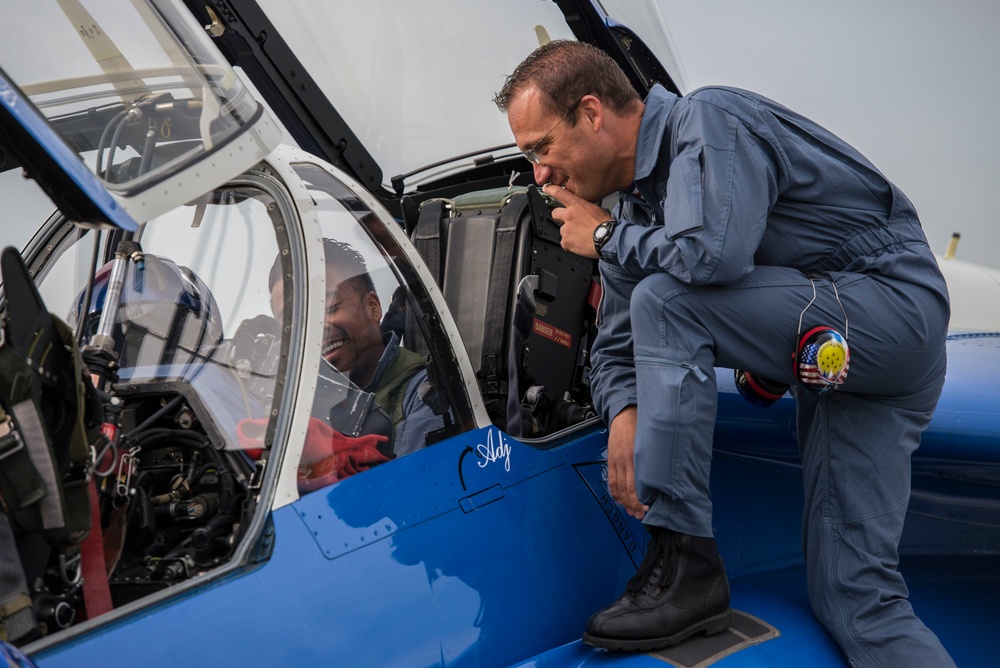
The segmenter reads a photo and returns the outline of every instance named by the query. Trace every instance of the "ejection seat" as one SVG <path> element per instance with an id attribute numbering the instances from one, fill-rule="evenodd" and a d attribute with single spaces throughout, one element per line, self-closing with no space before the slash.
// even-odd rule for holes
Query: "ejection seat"
<path id="1" fill-rule="evenodd" d="M 560 233 L 550 214 L 557 202 L 530 186 L 479 191 L 448 199 L 431 199 L 422 203 L 412 239 L 437 281 L 452 312 L 478 378 L 492 423 L 519 437 L 542 436 L 592 416 L 587 380 L 597 301 L 596 262 L 565 252 L 560 246 Z"/>

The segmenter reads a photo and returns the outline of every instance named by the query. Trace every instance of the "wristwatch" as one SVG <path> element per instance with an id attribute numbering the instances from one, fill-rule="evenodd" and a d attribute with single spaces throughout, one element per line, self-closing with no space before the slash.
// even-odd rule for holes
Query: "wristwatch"
<path id="1" fill-rule="evenodd" d="M 610 239 L 618 222 L 616 219 L 610 219 L 599 224 L 595 229 L 593 233 L 593 242 L 599 255 L 602 249 Z"/>

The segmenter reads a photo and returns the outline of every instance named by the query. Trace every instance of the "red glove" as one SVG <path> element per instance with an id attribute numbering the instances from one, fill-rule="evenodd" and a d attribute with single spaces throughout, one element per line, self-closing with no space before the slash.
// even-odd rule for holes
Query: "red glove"
<path id="1" fill-rule="evenodd" d="M 382 463 L 390 459 L 377 449 L 378 444 L 389 439 L 384 435 L 370 434 L 352 438 L 332 429 L 322 420 L 311 417 L 307 433 L 306 443 L 298 470 L 298 478 L 299 488 L 301 492 L 315 490 Z"/>
<path id="2" fill-rule="evenodd" d="M 387 436 L 372 434 L 351 438 L 333 429 L 320 419 L 310 418 L 302 457 L 298 469 L 299 492 L 313 491 L 382 463 L 390 459 L 376 448 L 379 444 L 388 440 Z M 238 423 L 237 434 L 240 445 L 253 458 L 260 457 L 263 436 L 268 423 L 268 419 L 244 419 Z"/>

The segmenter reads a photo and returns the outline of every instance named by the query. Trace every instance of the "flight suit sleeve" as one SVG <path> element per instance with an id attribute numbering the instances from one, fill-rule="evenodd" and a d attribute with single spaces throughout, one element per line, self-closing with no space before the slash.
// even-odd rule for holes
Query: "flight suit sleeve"
<path id="1" fill-rule="evenodd" d="M 604 255 L 636 275 L 666 272 L 684 282 L 696 285 L 730 285 L 752 271 L 754 254 L 763 236 L 768 214 L 777 198 L 783 171 L 782 160 L 766 137 L 757 133 L 734 115 L 711 104 L 694 103 L 676 111 L 682 115 L 675 126 L 677 154 L 670 162 L 667 179 L 657 174 L 653 184 L 658 202 L 654 209 L 661 224 L 646 226 L 623 222 L 609 245 L 612 249 Z"/>

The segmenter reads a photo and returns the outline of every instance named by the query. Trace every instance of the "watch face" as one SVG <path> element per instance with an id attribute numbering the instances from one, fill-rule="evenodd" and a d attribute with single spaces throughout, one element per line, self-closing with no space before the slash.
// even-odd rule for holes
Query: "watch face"
<path id="1" fill-rule="evenodd" d="M 600 223 L 595 229 L 593 233 L 593 241 L 598 252 L 600 252 L 609 239 L 615 225 L 615 221 L 610 220 Z"/>

